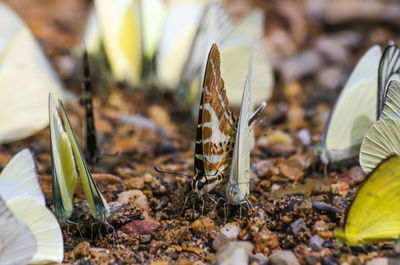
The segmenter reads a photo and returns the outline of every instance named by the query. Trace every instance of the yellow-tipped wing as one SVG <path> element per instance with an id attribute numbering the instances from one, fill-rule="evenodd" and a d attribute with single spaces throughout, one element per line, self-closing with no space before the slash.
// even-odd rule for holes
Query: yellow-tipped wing
<path id="1" fill-rule="evenodd" d="M 102 0 L 95 0 L 95 8 L 103 43 L 108 60 L 110 64 L 113 75 L 120 81 L 127 81 L 133 85 L 137 85 L 140 81 L 142 69 L 142 40 L 141 17 L 141 9 L 140 0 L 120 0 L 116 1 Z"/>
<path id="2" fill-rule="evenodd" d="M 350 158 L 358 153 L 362 140 L 368 129 L 376 119 L 377 105 L 377 78 L 379 61 L 382 53 L 379 46 L 372 46 L 365 54 L 358 63 L 337 100 L 335 105 L 325 126 L 322 141 L 323 150 L 321 154 L 321 158 L 325 163 Z"/>
<path id="3" fill-rule="evenodd" d="M 67 220 L 71 216 L 73 209 L 73 197 L 77 181 L 77 174 L 73 151 L 67 134 L 64 129 L 53 97 L 50 93 L 49 100 L 49 108 L 50 130 L 52 164 L 52 176 L 54 212 L 58 219 L 62 222 Z"/>
<path id="4" fill-rule="evenodd" d="M 399 194 L 400 188 L 400 157 L 395 156 L 388 159 L 376 168 L 367 179 L 358 192 L 348 211 L 345 221 L 344 228 L 335 230 L 335 235 L 341 242 L 345 242 L 352 246 L 365 243 L 375 243 L 381 241 L 398 239 L 400 235 L 400 198 Z"/>
<path id="5" fill-rule="evenodd" d="M 10 211 L 7 207 L 4 201 L 0 197 L 0 247 L 1 251 L 0 258 L 0 264 L 4 265 L 27 264 L 31 260 L 37 249 L 35 237 L 28 227 L 24 224 L 16 219 L 16 218 Z"/>
<path id="6" fill-rule="evenodd" d="M 64 257 L 63 238 L 59 224 L 50 210 L 36 201 L 29 198 L 18 198 L 6 202 L 6 205 L 18 220 L 28 226 L 32 233 L 33 233 L 36 240 L 37 250 L 29 264 L 61 263 Z"/>
<path id="7" fill-rule="evenodd" d="M 34 134 L 48 125 L 47 109 L 46 105 L 48 94 L 51 92 L 61 98 L 62 94 L 62 88 L 61 83 L 31 32 L 19 17 L 9 8 L 0 2 L 0 103 L 2 110 L 0 113 L 0 143 L 10 142 L 28 137 Z"/>
<path id="8" fill-rule="evenodd" d="M 103 221 L 110 216 L 109 207 L 106 201 L 102 195 L 93 179 L 89 170 L 86 162 L 84 159 L 81 151 L 76 140 L 75 135 L 72 128 L 64 108 L 60 100 L 60 110 L 62 117 L 63 123 L 73 150 L 74 155 L 77 167 L 82 180 L 82 183 L 85 195 L 89 205 L 92 216 L 98 220 Z"/>
<path id="9" fill-rule="evenodd" d="M 157 56 L 156 70 L 159 82 L 168 88 L 172 89 L 176 88 L 181 79 L 184 66 L 188 58 L 202 17 L 207 6 L 203 3 L 193 1 L 176 4 L 172 4 L 167 11 Z"/>

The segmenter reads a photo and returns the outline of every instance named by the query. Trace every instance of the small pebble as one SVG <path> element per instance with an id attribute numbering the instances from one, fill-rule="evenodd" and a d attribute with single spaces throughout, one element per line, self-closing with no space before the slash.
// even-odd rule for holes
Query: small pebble
<path id="1" fill-rule="evenodd" d="M 276 234 L 272 232 L 264 230 L 264 231 L 259 232 L 255 235 L 253 239 L 255 243 L 255 247 L 254 252 L 257 253 L 261 252 L 267 255 L 270 251 L 279 247 L 279 242 L 278 238 Z"/>
<path id="2" fill-rule="evenodd" d="M 249 264 L 254 265 L 267 265 L 269 260 L 265 255 L 261 253 L 256 253 L 258 254 L 252 255 L 250 256 L 249 260 Z"/>
<path id="3" fill-rule="evenodd" d="M 143 234 L 145 235 L 140 235 L 139 238 L 141 243 L 143 244 L 147 244 L 151 242 L 151 235 L 149 234 Z"/>
<path id="4" fill-rule="evenodd" d="M 305 220 L 302 218 L 298 218 L 297 220 L 290 224 L 290 227 L 292 232 L 296 237 L 306 226 Z"/>
<path id="5" fill-rule="evenodd" d="M 292 251 L 288 250 L 282 250 L 275 252 L 269 256 L 270 260 L 273 265 L 298 265 L 300 264 L 297 258 Z"/>
<path id="6" fill-rule="evenodd" d="M 317 235 L 313 235 L 310 239 L 308 244 L 312 251 L 318 252 L 322 250 L 323 248 L 323 244 L 325 240 L 319 236 Z"/>
<path id="7" fill-rule="evenodd" d="M 205 218 L 199 219 L 198 219 L 194 221 L 191 227 L 193 231 L 194 232 L 198 234 L 199 233 L 203 232 L 207 229 L 212 228 L 215 226 L 214 221 L 208 217 Z"/>
<path id="8" fill-rule="evenodd" d="M 89 243 L 86 241 L 82 241 L 84 242 L 80 242 L 72 251 L 71 254 L 70 254 L 73 259 L 77 259 L 81 257 L 87 257 L 89 254 Z"/>
<path id="9" fill-rule="evenodd" d="M 137 237 L 141 235 L 148 235 L 150 234 L 159 227 L 160 223 L 154 220 L 135 220 L 125 225 L 120 229 L 129 236 L 133 237 Z"/>
<path id="10" fill-rule="evenodd" d="M 382 257 L 378 258 L 375 258 L 367 262 L 366 265 L 388 265 L 389 263 L 389 262 L 388 258 Z M 394 262 L 393 264 L 395 264 Z M 398 264 L 397 262 L 396 264 Z"/>
<path id="11" fill-rule="evenodd" d="M 221 265 L 244 264 L 248 264 L 249 257 L 253 248 L 252 244 L 250 242 L 246 241 L 238 241 L 234 242 L 231 242 L 225 245 L 217 251 L 212 262 L 212 264 Z"/>
<path id="12" fill-rule="evenodd" d="M 221 248 L 224 245 L 231 241 L 235 241 L 241 229 L 237 226 L 232 224 L 226 224 L 219 232 L 217 236 L 212 243 L 213 249 L 217 250 Z"/>
<path id="13" fill-rule="evenodd" d="M 335 265 L 339 264 L 333 257 L 327 256 L 326 257 L 322 257 L 321 260 L 321 264 L 324 265 Z"/>
<path id="14" fill-rule="evenodd" d="M 313 265 L 317 264 L 318 260 L 315 256 L 311 255 L 307 256 L 305 259 L 305 263 L 308 265 Z"/>

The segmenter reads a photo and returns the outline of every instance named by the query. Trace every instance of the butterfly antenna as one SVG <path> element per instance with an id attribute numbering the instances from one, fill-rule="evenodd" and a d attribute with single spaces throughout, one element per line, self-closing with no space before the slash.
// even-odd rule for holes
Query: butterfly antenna
<path id="1" fill-rule="evenodd" d="M 95 127 L 93 114 L 92 93 L 92 88 L 90 70 L 86 48 L 84 46 L 83 59 L 83 91 L 84 89 L 83 96 L 83 101 L 86 113 L 86 157 L 90 162 L 95 163 L 99 160 L 100 153 L 97 142 L 97 135 Z"/>
<path id="2" fill-rule="evenodd" d="M 159 173 L 162 173 L 171 174 L 185 176 L 191 178 L 192 176 L 178 172 L 166 171 L 160 170 L 155 166 L 154 165 L 154 170 Z"/>

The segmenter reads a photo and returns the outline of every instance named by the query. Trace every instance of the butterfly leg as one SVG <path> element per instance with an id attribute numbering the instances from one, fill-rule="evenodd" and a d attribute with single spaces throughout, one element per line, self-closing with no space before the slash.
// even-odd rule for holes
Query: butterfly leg
<path id="1" fill-rule="evenodd" d="M 93 229 L 94 223 L 92 223 L 91 226 L 91 242 L 93 239 Z"/>
<path id="2" fill-rule="evenodd" d="M 201 198 L 202 203 L 201 212 L 202 217 L 204 214 L 205 201 L 203 195 Z"/>
<path id="3" fill-rule="evenodd" d="M 188 194 L 185 198 L 184 204 L 179 215 L 182 216 L 183 213 L 186 208 L 187 202 L 189 197 Z"/>
<path id="4" fill-rule="evenodd" d="M 80 236 L 82 239 L 83 241 L 84 239 L 84 238 L 78 225 L 78 223 L 68 220 L 67 219 L 66 223 L 69 224 L 74 224 L 76 227 Z M 68 229 L 69 229 L 69 225 L 68 224 Z"/>
<path id="5" fill-rule="evenodd" d="M 117 245 L 119 245 L 117 238 L 116 232 L 114 227 L 106 221 L 104 222 L 107 228 L 108 226 L 112 228 L 111 229 L 113 230 L 114 239 L 116 243 L 117 241 Z M 107 230 L 108 232 L 108 229 Z"/>

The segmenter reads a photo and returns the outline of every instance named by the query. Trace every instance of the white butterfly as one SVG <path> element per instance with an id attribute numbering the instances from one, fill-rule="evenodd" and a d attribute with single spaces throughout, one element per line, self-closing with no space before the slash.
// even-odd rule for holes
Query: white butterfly
<path id="1" fill-rule="evenodd" d="M 37 174 L 33 155 L 27 148 L 15 155 L 0 174 L 0 197 L 4 199 L 7 207 L 17 219 L 20 222 L 27 226 L 33 234 L 36 241 L 37 250 L 29 264 L 60 263 L 63 259 L 63 240 L 60 227 L 55 217 L 50 210 L 46 208 L 45 203 L 44 196 L 41 190 Z M 0 223 L 0 227 L 4 227 L 3 223 Z"/>
<path id="2" fill-rule="evenodd" d="M 377 97 L 378 91 L 377 87 L 378 69 L 380 59 L 382 53 L 380 47 L 376 45 L 369 49 L 357 64 L 335 104 L 325 125 L 319 149 L 321 160 L 326 164 L 332 162 L 350 158 L 356 155 L 359 151 L 362 140 L 368 129 L 376 119 L 377 115 Z"/>
<path id="3" fill-rule="evenodd" d="M 247 200 L 250 185 L 249 181 L 250 173 L 250 153 L 252 145 L 250 143 L 252 137 L 251 132 L 253 125 L 254 127 L 255 122 L 266 106 L 266 102 L 263 102 L 259 108 L 251 116 L 252 110 L 251 108 L 252 104 L 251 98 L 252 96 L 251 85 L 250 81 L 252 77 L 253 70 L 253 62 L 247 77 L 243 92 L 242 103 L 238 123 L 233 153 L 230 176 L 226 188 L 226 198 L 230 204 L 238 205 L 245 204 L 250 204 Z"/>
<path id="4" fill-rule="evenodd" d="M 63 92 L 61 83 L 31 32 L 19 17 L 8 7 L 4 4 L 0 2 L 0 103 L 2 110 L 0 113 L 0 144 L 10 142 L 28 137 L 34 134 L 48 125 L 48 120 L 46 103 L 48 93 L 51 92 L 61 97 Z"/>
<path id="5" fill-rule="evenodd" d="M 28 227 L 24 224 L 16 219 L 16 218 L 10 211 L 7 207 L 4 201 L 0 197 L 0 264 L 6 265 L 10 265 L 27 264 L 31 260 L 37 249 L 35 237 Z"/>

